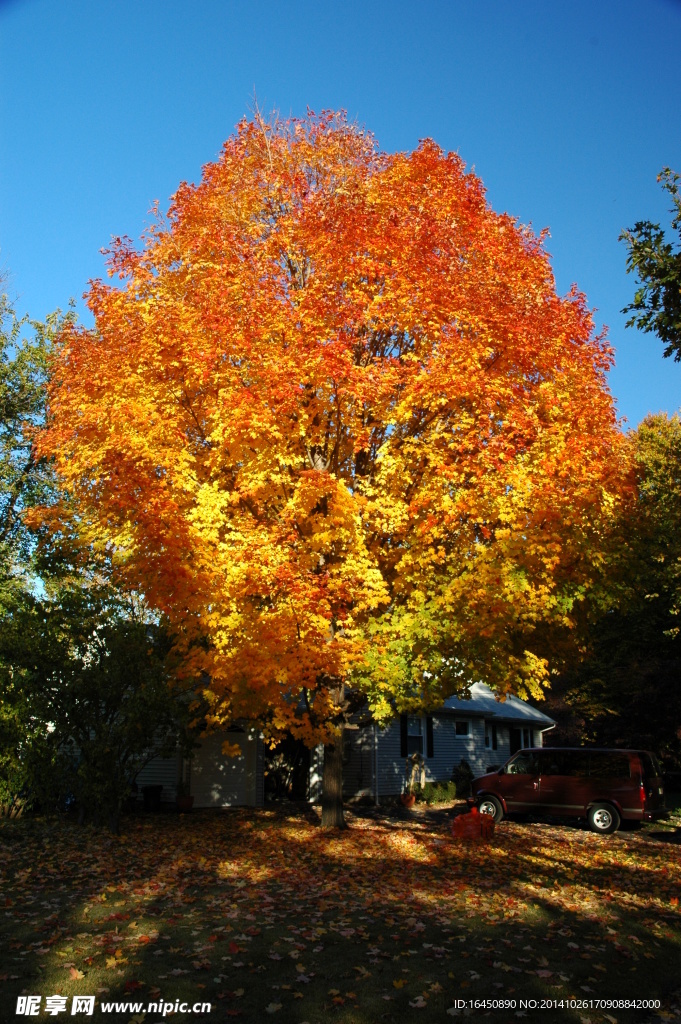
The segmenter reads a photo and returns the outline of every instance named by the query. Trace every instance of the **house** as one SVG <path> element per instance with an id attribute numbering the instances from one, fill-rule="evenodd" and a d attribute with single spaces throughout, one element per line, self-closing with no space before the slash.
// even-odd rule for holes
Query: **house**
<path id="1" fill-rule="evenodd" d="M 257 729 L 245 726 L 243 728 L 235 727 L 225 732 L 213 733 L 202 739 L 189 760 L 179 753 L 167 758 L 155 757 L 138 774 L 135 781 L 140 792 L 147 786 L 161 787 L 160 800 L 164 803 L 174 803 L 180 780 L 188 786 L 189 793 L 194 796 L 194 808 L 215 808 L 235 806 L 261 806 L 264 801 L 264 746 Z M 236 757 L 226 757 L 221 750 L 224 741 L 239 745 L 242 753 Z"/>
<path id="2" fill-rule="evenodd" d="M 517 697 L 508 697 L 502 702 L 497 700 L 491 688 L 481 682 L 470 686 L 470 699 L 450 697 L 440 709 L 428 714 L 401 715 L 382 730 L 374 724 L 346 732 L 343 778 L 344 797 L 370 796 L 377 802 L 383 797 L 400 795 L 406 785 L 406 760 L 409 755 L 419 753 L 424 757 L 426 782 L 443 782 L 452 780 L 453 771 L 463 759 L 468 762 L 475 776 L 483 774 L 493 765 L 501 765 L 521 747 L 542 745 L 543 733 L 556 726 L 552 719 Z M 321 796 L 323 747 L 312 752 L 310 771 L 310 799 L 316 802 Z"/>
<path id="3" fill-rule="evenodd" d="M 462 760 L 467 761 L 475 775 L 482 775 L 491 765 L 501 765 L 520 747 L 541 746 L 543 733 L 555 727 L 553 720 L 521 699 L 512 696 L 499 702 L 490 687 L 478 682 L 470 687 L 471 699 L 450 697 L 439 710 L 426 714 L 401 715 L 382 729 L 373 724 L 345 732 L 344 773 L 344 797 L 349 798 L 368 796 L 379 802 L 382 797 L 399 795 L 405 789 L 407 756 L 419 752 L 424 757 L 426 782 L 450 781 L 454 770 Z M 265 747 L 256 728 L 245 726 L 204 737 L 189 763 L 180 756 L 153 759 L 137 776 L 138 789 L 148 785 L 162 786 L 162 802 L 174 802 L 179 779 L 187 783 L 196 808 L 240 806 L 262 806 L 264 798 Z M 308 797 L 312 802 L 320 801 L 323 758 L 323 746 L 309 752 Z M 240 745 L 242 754 L 235 758 L 223 756 L 220 748 L 225 740 Z"/>

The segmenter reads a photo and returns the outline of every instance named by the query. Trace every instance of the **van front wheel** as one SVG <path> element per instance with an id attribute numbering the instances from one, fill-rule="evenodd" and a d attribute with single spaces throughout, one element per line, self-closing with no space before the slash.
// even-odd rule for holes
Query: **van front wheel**
<path id="1" fill-rule="evenodd" d="M 589 827 L 593 832 L 601 834 L 609 834 L 617 831 L 620 825 L 620 817 L 617 811 L 612 805 L 606 804 L 596 804 L 589 809 L 588 816 Z"/>
<path id="2" fill-rule="evenodd" d="M 501 803 L 495 796 L 490 795 L 480 798 L 478 805 L 478 809 L 481 814 L 487 814 L 493 817 L 494 822 L 497 824 L 502 821 L 504 816 L 503 807 Z"/>

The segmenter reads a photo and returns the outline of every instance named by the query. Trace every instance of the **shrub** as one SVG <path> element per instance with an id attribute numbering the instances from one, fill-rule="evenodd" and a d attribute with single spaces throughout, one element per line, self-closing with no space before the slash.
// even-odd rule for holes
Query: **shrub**
<path id="1" fill-rule="evenodd" d="M 429 806 L 433 804 L 447 803 L 456 799 L 457 795 L 456 783 L 452 782 L 438 782 L 432 783 L 430 782 L 414 790 L 417 802 L 424 803 Z"/>
<path id="2" fill-rule="evenodd" d="M 468 762 L 463 758 L 453 772 L 453 782 L 456 788 L 457 797 L 464 798 L 470 795 L 472 790 L 472 782 L 474 774 Z"/>

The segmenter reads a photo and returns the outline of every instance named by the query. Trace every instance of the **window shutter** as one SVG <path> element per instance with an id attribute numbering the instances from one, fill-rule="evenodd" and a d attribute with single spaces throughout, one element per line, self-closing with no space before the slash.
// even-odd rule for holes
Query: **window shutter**
<path id="1" fill-rule="evenodd" d="M 434 755 L 434 745 L 433 722 L 432 716 L 427 716 L 426 723 L 427 753 L 427 758 L 432 758 Z"/>
<path id="2" fill-rule="evenodd" d="M 400 756 L 406 759 L 408 751 L 408 718 L 406 714 L 402 714 L 400 717 Z"/>

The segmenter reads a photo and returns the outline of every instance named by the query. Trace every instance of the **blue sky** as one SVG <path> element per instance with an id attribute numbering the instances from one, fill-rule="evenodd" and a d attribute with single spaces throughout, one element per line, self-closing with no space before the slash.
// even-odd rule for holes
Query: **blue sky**
<path id="1" fill-rule="evenodd" d="M 370 0 L 333 3 L 303 0 L 134 0 L 0 0 L 0 267 L 18 311 L 40 318 L 75 297 L 84 322 L 91 322 L 80 298 L 90 278 L 104 275 L 103 249 L 112 235 L 140 236 L 155 198 L 163 208 L 181 180 L 196 181 L 256 98 L 261 109 L 303 116 L 307 107 L 342 109 L 373 132 L 385 151 L 410 150 L 425 136 L 458 153 L 483 178 L 492 207 L 552 233 L 548 245 L 561 294 L 575 281 L 608 328 L 618 356 L 610 384 L 620 412 L 633 427 L 650 411 L 675 411 L 681 404 L 681 365 L 662 358 L 662 344 L 653 336 L 625 329 L 621 308 L 633 297 L 635 278 L 625 275 L 625 250 L 618 233 L 641 218 L 669 222 L 668 203 L 655 178 L 665 164 L 681 171 L 681 106 L 678 101 L 681 3 L 668 0 L 594 2 L 497 2 Z"/>

